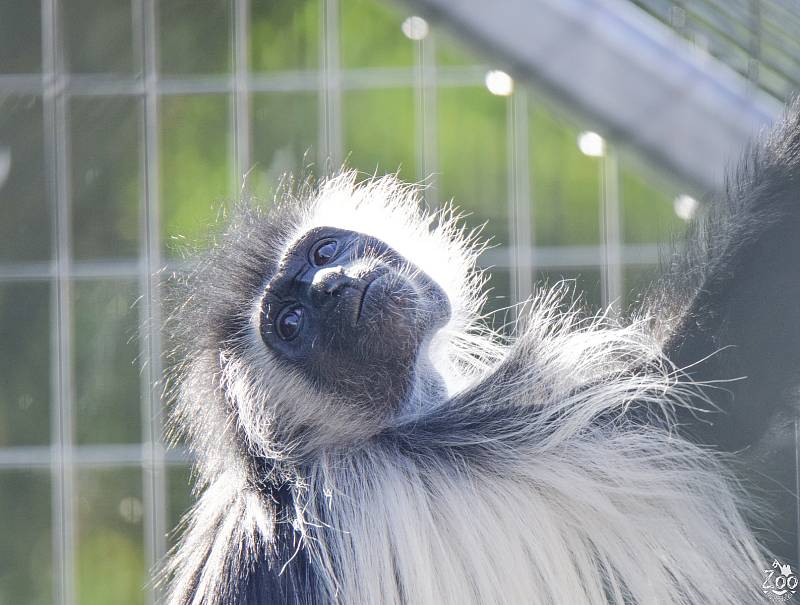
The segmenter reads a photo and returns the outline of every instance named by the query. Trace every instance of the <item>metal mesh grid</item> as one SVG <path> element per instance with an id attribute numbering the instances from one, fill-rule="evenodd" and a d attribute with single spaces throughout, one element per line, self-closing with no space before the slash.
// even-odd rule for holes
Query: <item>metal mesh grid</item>
<path id="1" fill-rule="evenodd" d="M 777 98 L 784 100 L 800 88 L 800 41 L 797 36 L 800 26 L 800 4 L 787 0 L 634 0 L 634 4 L 640 6 L 684 37 L 730 66 L 736 71 Z"/>
<path id="2" fill-rule="evenodd" d="M 156 381 L 162 372 L 158 270 L 170 262 L 162 250 L 160 145 L 161 101 L 172 96 L 214 94 L 231 95 L 229 120 L 232 191 L 237 191 L 252 162 L 252 94 L 265 92 L 312 91 L 319 92 L 318 162 L 337 167 L 347 157 L 343 135 L 343 95 L 346 91 L 409 88 L 414 90 L 417 119 L 413 135 L 418 174 L 435 175 L 439 172 L 437 93 L 444 88 L 483 87 L 487 65 L 439 65 L 435 59 L 437 35 L 431 35 L 415 44 L 414 68 L 342 68 L 340 50 L 339 0 L 322 0 L 318 70 L 252 73 L 249 63 L 251 0 L 236 0 L 230 4 L 231 75 L 164 77 L 158 71 L 159 43 L 156 0 L 131 0 L 131 22 L 134 50 L 141 63 L 141 74 L 128 77 L 69 74 L 64 65 L 62 6 L 57 0 L 41 0 L 42 68 L 42 75 L 0 75 L 0 94 L 27 94 L 41 96 L 44 120 L 43 141 L 48 199 L 52 209 L 52 261 L 0 262 L 0 282 L 48 281 L 51 285 L 51 432 L 49 445 L 0 447 L 0 469 L 50 468 L 52 480 L 52 542 L 55 603 L 76 603 L 77 474 L 85 468 L 128 468 L 141 470 L 144 566 L 151 570 L 165 555 L 169 528 L 166 477 L 170 466 L 188 460 L 182 451 L 165 449 L 163 401 Z M 489 250 L 482 259 L 484 264 L 509 273 L 509 303 L 525 299 L 533 290 L 536 270 L 595 266 L 600 272 L 603 305 L 623 298 L 623 268 L 657 264 L 659 245 L 622 243 L 618 160 L 612 149 L 598 164 L 602 186 L 598 192 L 600 243 L 596 245 L 536 246 L 533 224 L 534 200 L 531 188 L 530 155 L 539 152 L 529 135 L 529 104 L 540 102 L 534 91 L 519 89 L 505 102 L 508 240 Z M 142 180 L 136 260 L 80 260 L 74 256 L 69 102 L 73 99 L 93 97 L 131 98 L 139 100 Z M 135 279 L 140 297 L 135 310 L 139 324 L 141 444 L 78 444 L 75 437 L 75 337 L 72 314 L 76 280 L 110 279 Z M 442 201 L 436 175 L 425 190 L 426 202 L 433 207 Z M 159 589 L 148 584 L 143 595 L 146 602 L 157 600 Z"/>

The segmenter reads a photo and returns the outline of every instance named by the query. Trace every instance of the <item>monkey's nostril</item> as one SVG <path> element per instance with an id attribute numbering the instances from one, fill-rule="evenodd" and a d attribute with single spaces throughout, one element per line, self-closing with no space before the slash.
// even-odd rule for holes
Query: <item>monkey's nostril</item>
<path id="1" fill-rule="evenodd" d="M 324 290 L 327 294 L 331 295 L 335 295 L 340 293 L 343 288 L 347 285 L 350 280 L 346 276 L 342 275 L 337 275 L 339 276 L 334 276 L 324 282 Z"/>

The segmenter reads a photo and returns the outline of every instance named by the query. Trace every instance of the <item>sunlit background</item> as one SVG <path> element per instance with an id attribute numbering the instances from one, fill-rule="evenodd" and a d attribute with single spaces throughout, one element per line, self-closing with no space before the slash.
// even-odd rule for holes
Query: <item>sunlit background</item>
<path id="1" fill-rule="evenodd" d="M 622 313 L 658 271 L 660 247 L 700 210 L 709 186 L 640 150 L 593 111 L 582 112 L 566 95 L 538 80 L 487 49 L 493 44 L 471 39 L 464 27 L 449 28 L 447 16 L 427 17 L 424 1 L 405 5 L 373 0 L 42 0 L 0 0 L 0 604 L 150 604 L 159 597 L 148 572 L 175 541 L 171 531 L 191 501 L 189 461 L 183 450 L 163 448 L 163 402 L 155 382 L 162 371 L 158 271 L 184 262 L 186 249 L 201 240 L 222 207 L 246 190 L 268 202 L 277 182 L 285 172 L 321 175 L 345 162 L 367 174 L 397 172 L 404 180 L 425 182 L 424 200 L 431 208 L 453 199 L 495 244 L 480 260 L 491 272 L 489 310 L 498 310 L 497 325 L 514 317 L 506 308 L 530 295 L 542 281 L 574 279 L 590 310 L 611 304 Z M 752 92 L 785 99 L 800 79 L 800 10 L 790 2 L 650 2 L 619 3 L 669 33 Z M 777 35 L 791 42 L 775 50 Z M 640 106 L 643 120 L 658 118 Z M 631 101 L 619 90 L 619 107 Z"/>

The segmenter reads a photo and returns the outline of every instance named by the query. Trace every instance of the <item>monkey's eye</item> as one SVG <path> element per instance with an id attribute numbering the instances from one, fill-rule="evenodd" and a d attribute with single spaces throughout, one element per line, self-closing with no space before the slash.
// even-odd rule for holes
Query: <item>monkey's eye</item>
<path id="1" fill-rule="evenodd" d="M 338 244 L 336 240 L 326 239 L 317 243 L 312 250 L 311 257 L 312 263 L 316 266 L 321 266 L 330 262 L 335 255 L 338 249 Z"/>
<path id="2" fill-rule="evenodd" d="M 281 311 L 275 321 L 275 328 L 278 335 L 281 339 L 287 341 L 291 340 L 297 336 L 299 332 L 302 323 L 304 310 L 301 306 L 290 306 Z"/>

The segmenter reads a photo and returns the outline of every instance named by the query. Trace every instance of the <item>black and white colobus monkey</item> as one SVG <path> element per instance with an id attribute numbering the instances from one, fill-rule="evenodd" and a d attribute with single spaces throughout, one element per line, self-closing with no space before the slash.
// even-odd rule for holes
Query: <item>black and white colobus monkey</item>
<path id="1" fill-rule="evenodd" d="M 353 172 L 287 193 L 268 211 L 239 209 L 219 243 L 188 281 L 186 300 L 178 314 L 181 363 L 176 373 L 177 421 L 196 455 L 200 496 L 169 566 L 171 604 L 406 604 L 761 603 L 762 569 L 771 562 L 746 519 L 748 507 L 725 453 L 767 450 L 787 435 L 796 407 L 800 325 L 800 122 L 796 109 L 750 153 L 730 182 L 727 197 L 696 232 L 666 281 L 629 322 L 565 312 L 558 288 L 533 300 L 512 342 L 503 342 L 480 322 L 482 276 L 473 267 L 480 248 L 458 225 L 452 210 L 429 214 L 421 210 L 416 190 L 387 177 L 357 183 Z"/>

